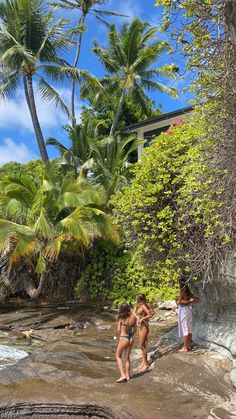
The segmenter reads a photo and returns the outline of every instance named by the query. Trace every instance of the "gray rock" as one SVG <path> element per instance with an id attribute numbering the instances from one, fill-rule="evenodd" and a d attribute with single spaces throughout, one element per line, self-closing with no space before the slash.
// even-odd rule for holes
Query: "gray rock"
<path id="1" fill-rule="evenodd" d="M 235 362 L 235 367 L 231 370 L 230 377 L 231 381 L 236 388 L 236 364 Z"/>
<path id="2" fill-rule="evenodd" d="M 200 284 L 196 286 L 193 284 L 192 288 L 195 293 L 199 295 L 200 303 L 193 306 L 194 324 L 193 332 L 195 337 L 196 342 L 220 352 L 223 354 L 228 356 L 232 359 L 236 359 L 236 259 L 232 257 L 224 267 L 222 267 L 222 271 L 215 275 L 214 281 L 206 283 L 204 287 Z"/>
<path id="3" fill-rule="evenodd" d="M 177 308 L 177 304 L 176 304 L 175 300 L 171 300 L 169 301 L 165 301 L 161 303 L 160 302 L 159 309 L 161 309 L 172 310 L 176 308 Z"/>

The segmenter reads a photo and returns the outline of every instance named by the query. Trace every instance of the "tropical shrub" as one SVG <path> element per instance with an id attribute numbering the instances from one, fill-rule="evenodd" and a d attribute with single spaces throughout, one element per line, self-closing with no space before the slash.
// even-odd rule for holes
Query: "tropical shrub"
<path id="1" fill-rule="evenodd" d="M 134 178 L 129 186 L 124 188 L 116 193 L 112 201 L 114 208 L 114 215 L 117 221 L 122 227 L 125 248 L 133 253 L 133 258 L 141 270 L 143 280 L 155 285 L 158 295 L 162 297 L 173 296 L 175 287 L 180 276 L 184 275 L 188 278 L 202 275 L 205 267 L 204 260 L 204 252 L 208 239 L 216 241 L 220 247 L 228 241 L 227 233 L 219 218 L 219 214 L 221 190 L 212 190 L 211 186 L 216 172 L 209 168 L 205 159 L 208 152 L 214 145 L 208 138 L 208 129 L 204 117 L 199 113 L 188 121 L 179 123 L 169 129 L 166 133 L 162 133 L 145 151 L 141 162 L 134 166 Z M 205 275 L 209 274 L 205 270 Z"/>
<path id="2" fill-rule="evenodd" d="M 195 244 L 196 252 L 202 255 L 202 263 L 206 272 L 205 277 L 214 280 L 217 272 L 229 277 L 229 273 L 223 267 L 227 266 L 228 262 L 235 255 L 236 235 L 236 191 L 235 184 L 236 170 L 235 159 L 236 153 L 235 106 L 236 96 L 234 86 L 236 82 L 236 22 L 235 18 L 236 8 L 235 1 L 227 0 L 209 0 L 205 1 L 189 0 L 178 1 L 172 0 L 156 0 L 156 6 L 162 6 L 163 16 L 163 24 L 162 29 L 169 32 L 172 39 L 176 41 L 175 46 L 178 56 L 182 55 L 182 59 L 178 61 L 186 62 L 185 74 L 189 71 L 191 86 L 196 99 L 196 103 L 204 104 L 204 111 L 209 133 L 208 138 L 212 139 L 213 146 L 205 157 L 206 166 L 214 173 L 211 184 L 211 192 L 216 194 L 220 191 L 220 205 L 217 211 L 218 217 L 216 221 L 214 231 L 220 230 L 218 236 L 211 234 L 205 238 L 204 244 L 195 236 L 190 238 Z M 212 270 L 212 263 L 214 259 L 214 270 Z"/>
<path id="3" fill-rule="evenodd" d="M 144 278 L 143 266 L 139 265 L 136 260 L 132 257 L 132 253 L 122 247 L 115 245 L 111 242 L 107 241 L 96 241 L 95 245 L 89 251 L 86 259 L 85 266 L 75 290 L 78 299 L 82 298 L 99 301 L 102 303 L 109 303 L 116 306 L 124 302 L 134 303 L 136 294 L 141 293 L 145 293 L 150 302 L 155 302 L 158 296 L 155 284 L 152 283 Z"/>
<path id="4" fill-rule="evenodd" d="M 82 177 L 76 179 L 66 176 L 61 180 L 57 175 L 57 166 L 52 165 L 46 172 L 44 168 L 44 175 L 40 185 L 28 174 L 17 176 L 4 177 L 1 182 L 0 212 L 6 217 L 0 219 L 0 250 L 5 260 L 4 271 L 6 283 L 14 282 L 15 278 L 20 276 L 22 269 L 28 268 L 27 272 L 22 281 L 22 288 L 33 298 L 37 298 L 40 294 L 50 272 L 53 264 L 58 258 L 61 252 L 66 250 L 71 253 L 76 251 L 81 255 L 86 247 L 90 246 L 96 236 L 117 241 L 118 235 L 110 217 L 101 210 L 106 200 L 105 193 L 101 186 L 94 186 L 87 180 Z M 34 284 L 36 275 L 38 287 Z"/>

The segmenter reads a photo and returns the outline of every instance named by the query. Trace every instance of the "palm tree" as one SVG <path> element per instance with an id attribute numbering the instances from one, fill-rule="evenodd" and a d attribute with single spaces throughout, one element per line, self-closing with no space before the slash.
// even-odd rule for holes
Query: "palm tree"
<path id="1" fill-rule="evenodd" d="M 65 128 L 68 134 L 68 137 L 71 143 L 71 147 L 69 148 L 64 145 L 59 141 L 52 137 L 48 139 L 46 144 L 54 146 L 59 152 L 61 157 L 61 164 L 68 170 L 72 169 L 76 177 L 81 171 L 85 174 L 94 167 L 94 161 L 93 157 L 94 151 L 101 146 L 100 141 L 96 137 L 96 131 L 92 136 L 92 129 L 91 124 L 89 119 L 86 119 L 81 125 L 77 124 L 72 127 L 68 125 Z"/>
<path id="2" fill-rule="evenodd" d="M 98 80 L 85 71 L 79 71 L 66 63 L 61 57 L 60 54 L 72 45 L 72 32 L 65 29 L 69 21 L 63 18 L 55 22 L 54 17 L 54 13 L 45 5 L 44 0 L 7 0 L 0 4 L 0 94 L 3 98 L 12 96 L 21 82 L 23 82 L 24 90 L 27 103 L 30 113 L 41 156 L 45 164 L 49 160 L 36 108 L 33 81 L 37 77 L 37 87 L 43 99 L 52 102 L 57 106 L 67 113 L 68 117 L 71 117 L 70 111 L 58 93 L 46 80 L 43 76 L 44 74 L 54 81 L 61 80 L 65 77 L 71 80 L 73 78 L 83 83 L 88 81 L 94 85 L 99 86 Z"/>
<path id="3" fill-rule="evenodd" d="M 81 12 L 81 15 L 79 19 L 78 26 L 79 35 L 75 54 L 74 63 L 73 62 L 74 67 L 77 67 L 79 60 L 81 48 L 84 29 L 87 16 L 90 15 L 95 16 L 99 20 L 106 24 L 108 24 L 103 20 L 103 16 L 126 16 L 124 15 L 109 11 L 98 8 L 97 7 L 105 5 L 109 0 L 58 0 L 60 1 L 54 4 L 65 9 L 72 10 L 77 10 Z M 76 123 L 75 112 L 75 80 L 72 80 L 71 106 L 72 121 L 73 125 Z"/>
<path id="4" fill-rule="evenodd" d="M 120 189 L 125 184 L 128 182 L 130 175 L 130 168 L 132 165 L 129 160 L 132 153 L 136 151 L 140 145 L 144 144 L 146 140 L 138 140 L 135 135 L 131 135 L 123 140 L 119 135 L 115 135 L 112 137 L 108 137 L 100 141 L 102 146 L 94 156 L 95 164 L 94 173 L 94 177 L 96 181 L 104 186 L 107 196 L 108 208 L 110 199 L 116 190 Z"/>
<path id="5" fill-rule="evenodd" d="M 82 125 L 77 125 L 73 127 L 68 126 L 67 129 L 72 146 L 68 148 L 54 138 L 50 138 L 46 144 L 55 146 L 60 153 L 61 157 L 61 164 L 68 169 L 72 169 L 76 176 L 81 172 L 85 177 L 89 171 L 91 179 L 97 184 L 101 184 L 105 189 L 108 203 L 110 198 L 114 193 L 118 189 L 126 182 L 129 174 L 129 167 L 132 165 L 129 161 L 131 154 L 137 150 L 139 146 L 145 143 L 145 140 L 138 140 L 133 134 L 124 140 L 118 135 L 111 137 L 102 138 L 97 138 L 96 132 L 90 124 L 90 120 L 85 120 Z"/>
<path id="6" fill-rule="evenodd" d="M 1 191 L 0 210 L 8 219 L 0 218 L 0 251 L 5 253 L 7 264 L 7 278 L 11 277 L 14 268 L 23 263 L 39 276 L 38 286 L 37 288 L 29 275 L 25 277 L 23 287 L 32 298 L 36 298 L 40 295 L 52 262 L 56 260 L 62 250 L 74 243 L 82 251 L 92 242 L 95 237 L 101 237 L 118 242 L 118 235 L 112 223 L 111 218 L 100 209 L 105 203 L 105 194 L 102 186 L 94 186 L 81 176 L 74 180 L 67 175 L 61 182 L 54 182 L 51 175 L 45 173 L 45 177 L 40 186 L 34 182 L 33 178 L 27 175 L 10 177 L 1 184 Z M 49 169 L 55 171 L 55 167 Z"/>
<path id="7" fill-rule="evenodd" d="M 97 99 L 101 99 L 101 95 L 107 92 L 119 91 L 119 101 L 110 130 L 110 136 L 114 135 L 121 113 L 124 100 L 128 92 L 132 94 L 134 102 L 143 108 L 144 112 L 147 112 L 145 91 L 158 91 L 166 93 L 174 97 L 178 96 L 177 91 L 173 88 L 168 87 L 155 79 L 160 76 L 169 77 L 174 77 L 176 66 L 172 65 L 165 65 L 160 68 L 152 68 L 163 53 L 168 50 L 168 44 L 164 41 L 156 40 L 156 33 L 158 29 L 140 21 L 139 19 L 135 19 L 131 24 L 125 23 L 119 33 L 114 25 L 111 25 L 108 34 L 108 45 L 102 49 L 96 41 L 93 50 L 107 71 L 109 76 L 103 79 L 102 83 L 105 89 L 97 94 Z M 83 93 L 86 96 L 86 87 Z"/>

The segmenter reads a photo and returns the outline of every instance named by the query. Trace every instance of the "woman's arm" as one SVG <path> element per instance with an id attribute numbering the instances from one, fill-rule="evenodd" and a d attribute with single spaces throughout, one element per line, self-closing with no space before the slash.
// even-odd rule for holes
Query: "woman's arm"
<path id="1" fill-rule="evenodd" d="M 154 316 L 154 311 L 151 305 L 152 304 L 147 303 L 149 304 L 147 305 L 150 313 L 150 318 Z"/>
<path id="2" fill-rule="evenodd" d="M 199 303 L 200 302 L 199 297 L 198 297 L 191 293 L 190 303 L 193 304 Z"/>
<path id="3" fill-rule="evenodd" d="M 118 325 L 117 329 L 120 334 L 121 332 L 121 322 L 119 319 L 118 324 Z"/>
<path id="4" fill-rule="evenodd" d="M 184 291 L 183 290 L 180 294 L 180 295 L 177 301 L 177 305 L 189 305 L 190 303 L 190 298 L 188 298 L 188 297 Z"/>
<path id="5" fill-rule="evenodd" d="M 199 302 L 199 298 L 193 294 L 192 293 L 189 295 L 183 291 L 184 292 L 181 292 L 178 300 L 177 301 L 177 305 L 187 305 L 197 303 Z"/>
<path id="6" fill-rule="evenodd" d="M 134 335 L 136 333 L 137 329 L 137 315 L 136 315 L 132 312 L 131 316 L 129 321 L 131 326 L 132 326 L 132 334 Z"/>
<path id="7" fill-rule="evenodd" d="M 147 314 L 141 318 L 140 318 L 139 322 L 141 323 L 146 320 L 148 320 L 152 317 L 154 313 L 152 309 L 152 308 L 147 307 L 146 305 L 142 305 L 142 310 Z"/>

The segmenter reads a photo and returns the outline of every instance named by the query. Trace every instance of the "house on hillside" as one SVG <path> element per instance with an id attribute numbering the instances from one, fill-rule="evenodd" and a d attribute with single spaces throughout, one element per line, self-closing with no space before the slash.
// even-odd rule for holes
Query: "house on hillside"
<path id="1" fill-rule="evenodd" d="M 137 123 L 131 125 L 123 128 L 121 131 L 123 133 L 138 133 L 138 139 L 146 140 L 145 144 L 138 148 L 138 160 L 140 160 L 142 152 L 144 147 L 148 147 L 153 138 L 157 136 L 162 132 L 168 131 L 169 126 L 181 119 L 189 116 L 194 107 L 190 106 L 172 112 L 166 113 L 154 118 Z"/>

